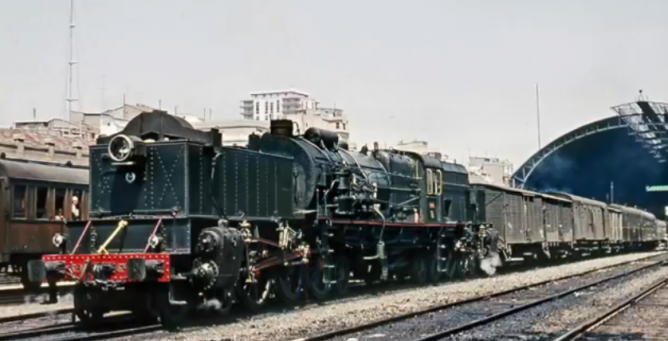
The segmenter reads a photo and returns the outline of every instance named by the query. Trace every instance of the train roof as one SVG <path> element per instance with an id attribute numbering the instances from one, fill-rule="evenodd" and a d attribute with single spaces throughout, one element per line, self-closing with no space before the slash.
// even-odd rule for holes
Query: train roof
<path id="1" fill-rule="evenodd" d="M 602 208 L 606 208 L 609 206 L 604 202 L 599 201 L 578 196 L 571 194 L 559 192 L 549 192 L 545 194 L 566 198 L 574 202 L 588 205 L 597 206 Z"/>
<path id="2" fill-rule="evenodd" d="M 653 219 L 656 220 L 656 217 L 652 214 L 646 211 L 636 208 L 621 205 L 617 204 L 612 204 L 609 206 L 617 209 L 623 212 L 628 213 L 639 215 L 649 219 Z"/>
<path id="3" fill-rule="evenodd" d="M 4 160 L 0 160 L 0 175 L 11 179 L 58 183 L 88 185 L 89 181 L 89 173 L 88 169 L 74 168 L 63 166 L 56 166 L 32 163 Z"/>
<path id="4" fill-rule="evenodd" d="M 468 171 L 467 170 L 463 165 L 455 163 L 449 162 L 441 161 L 441 168 L 446 172 L 456 173 L 468 175 Z"/>
<path id="5" fill-rule="evenodd" d="M 496 189 L 508 192 L 513 192 L 522 194 L 526 196 L 540 196 L 543 194 L 513 187 L 502 185 L 493 184 L 474 180 L 470 182 L 470 185 L 475 186 L 482 186 Z"/>

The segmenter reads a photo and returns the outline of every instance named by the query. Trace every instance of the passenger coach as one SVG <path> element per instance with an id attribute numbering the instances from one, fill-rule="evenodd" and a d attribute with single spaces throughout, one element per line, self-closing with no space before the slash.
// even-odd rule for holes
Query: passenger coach
<path id="1" fill-rule="evenodd" d="M 88 170 L 68 167 L 7 160 L 0 160 L 0 185 L 3 191 L 0 197 L 0 231 L 0 267 L 9 273 L 20 276 L 22 284 L 27 288 L 36 289 L 41 284 L 28 281 L 26 266 L 29 260 L 38 259 L 44 254 L 58 253 L 59 236 L 63 233 L 63 223 L 69 220 L 88 219 Z"/>

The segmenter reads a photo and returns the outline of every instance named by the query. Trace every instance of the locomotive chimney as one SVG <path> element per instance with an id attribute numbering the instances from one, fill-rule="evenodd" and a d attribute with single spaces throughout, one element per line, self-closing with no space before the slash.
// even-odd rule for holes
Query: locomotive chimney
<path id="1" fill-rule="evenodd" d="M 288 137 L 293 137 L 293 122 L 290 120 L 281 119 L 283 120 L 272 120 L 270 124 L 270 130 L 272 135 L 278 135 Z"/>

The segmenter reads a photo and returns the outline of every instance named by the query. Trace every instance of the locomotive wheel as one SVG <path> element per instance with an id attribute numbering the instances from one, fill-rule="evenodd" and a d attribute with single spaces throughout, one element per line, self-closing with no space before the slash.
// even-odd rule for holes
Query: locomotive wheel
<path id="1" fill-rule="evenodd" d="M 473 253 L 469 253 L 461 258 L 460 263 L 460 270 L 459 272 L 460 276 L 464 277 L 471 276 L 475 275 L 477 271 L 477 264 L 475 255 Z"/>
<path id="2" fill-rule="evenodd" d="M 286 305 L 292 305 L 297 304 L 302 294 L 305 274 L 304 276 L 305 266 L 290 266 L 278 269 L 274 278 L 274 291 L 278 300 Z"/>
<path id="3" fill-rule="evenodd" d="M 457 271 L 459 267 L 459 255 L 452 251 L 448 251 L 448 259 L 446 263 L 446 275 L 448 280 L 453 280 L 457 274 Z"/>
<path id="4" fill-rule="evenodd" d="M 441 278 L 441 274 L 438 270 L 438 261 L 435 254 L 432 258 L 431 256 L 427 261 L 427 279 L 429 282 L 434 284 L 439 282 Z"/>
<path id="5" fill-rule="evenodd" d="M 324 282 L 325 268 L 325 261 L 320 257 L 316 257 L 308 266 L 308 277 L 306 282 L 307 286 L 306 286 L 309 293 L 312 296 L 317 300 L 323 300 L 327 298 L 331 293 L 332 289 L 332 284 Z"/>
<path id="6" fill-rule="evenodd" d="M 427 282 L 428 278 L 428 265 L 426 259 L 423 255 L 417 255 L 411 263 L 411 278 L 412 282 L 418 285 L 423 285 Z"/>
<path id="7" fill-rule="evenodd" d="M 257 312 L 263 307 L 269 297 L 272 282 L 262 278 L 256 278 L 255 283 L 247 283 L 247 276 L 242 275 L 236 289 L 239 302 L 244 309 L 250 312 Z"/>
<path id="8" fill-rule="evenodd" d="M 382 267 L 380 263 L 378 262 L 374 262 L 370 264 L 370 269 L 365 273 L 364 278 L 366 285 L 371 285 L 376 281 L 380 280 L 382 273 Z"/>
<path id="9" fill-rule="evenodd" d="M 336 260 L 336 283 L 334 286 L 334 294 L 339 297 L 344 296 L 348 293 L 349 285 L 348 281 L 349 281 L 350 268 L 348 259 L 344 256 L 338 256 Z"/>
<path id="10" fill-rule="evenodd" d="M 190 305 L 172 305 L 169 301 L 169 287 L 165 287 L 155 291 L 154 297 L 154 301 L 157 309 L 161 324 L 167 329 L 176 330 L 180 329 L 182 320 L 183 322 L 190 309 Z"/>
<path id="11" fill-rule="evenodd" d="M 77 286 L 74 290 L 74 312 L 84 326 L 89 327 L 94 327 L 99 324 L 103 317 L 104 313 L 101 309 L 95 306 L 96 298 L 93 292 L 81 286 Z"/>

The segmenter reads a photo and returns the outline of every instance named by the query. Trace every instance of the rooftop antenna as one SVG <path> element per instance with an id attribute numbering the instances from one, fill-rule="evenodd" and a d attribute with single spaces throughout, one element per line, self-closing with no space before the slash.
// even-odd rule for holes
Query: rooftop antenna
<path id="1" fill-rule="evenodd" d="M 70 0 L 70 12 L 69 35 L 69 50 L 68 73 L 68 95 L 66 100 L 67 102 L 68 118 L 71 123 L 72 119 L 72 102 L 78 101 L 73 92 L 73 79 L 74 67 L 77 63 L 74 59 L 74 31 L 75 27 L 74 16 L 74 0 Z M 81 132 L 81 125 L 80 127 L 80 134 Z"/>

